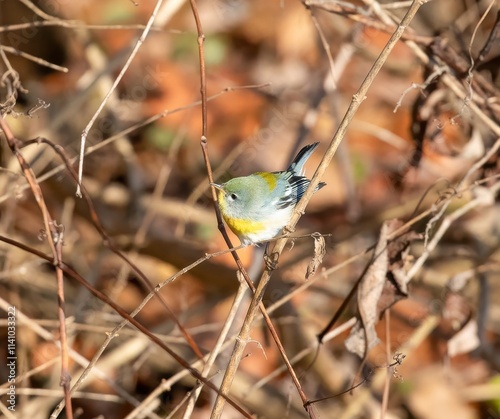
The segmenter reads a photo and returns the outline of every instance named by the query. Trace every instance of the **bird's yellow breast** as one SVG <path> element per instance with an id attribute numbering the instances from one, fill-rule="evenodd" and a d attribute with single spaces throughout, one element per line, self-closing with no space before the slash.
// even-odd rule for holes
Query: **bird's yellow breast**
<path id="1" fill-rule="evenodd" d="M 256 233 L 257 235 L 261 231 L 265 229 L 265 226 L 263 222 L 255 221 L 250 220 L 246 219 L 229 217 L 223 214 L 224 219 L 226 223 L 233 232 L 238 236 L 252 234 Z"/>

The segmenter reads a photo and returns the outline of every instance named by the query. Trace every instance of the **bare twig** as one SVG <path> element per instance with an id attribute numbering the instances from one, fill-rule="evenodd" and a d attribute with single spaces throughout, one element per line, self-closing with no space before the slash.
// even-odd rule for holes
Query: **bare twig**
<path id="1" fill-rule="evenodd" d="M 125 64 L 106 95 L 95 113 L 83 131 L 81 138 L 78 172 L 78 184 L 76 192 L 77 197 L 81 197 L 81 186 L 83 174 L 83 165 L 85 153 L 86 139 L 90 130 L 109 99 L 125 74 L 138 51 L 144 42 L 154 22 L 156 15 L 162 4 L 163 0 L 157 0 L 155 7 L 151 15 L 145 28 L 140 37 L 137 41 L 128 58 Z"/>
<path id="2" fill-rule="evenodd" d="M 365 388 L 355 394 L 349 399 L 349 403 L 340 416 L 339 419 L 346 419 L 359 416 L 371 398 L 374 391 L 379 392 L 383 387 L 385 381 L 386 373 L 385 369 L 379 369 L 370 380 L 370 388 Z M 405 342 L 400 346 L 396 352 L 404 354 L 408 356 L 419 346 L 426 337 L 428 337 L 437 326 L 439 322 L 439 316 L 428 316 Z"/>
<path id="3" fill-rule="evenodd" d="M 43 59 L 27 53 L 19 50 L 12 47 L 0 45 L 0 48 L 4 51 L 11 54 L 25 58 L 38 64 L 52 69 L 58 71 L 66 73 L 68 72 L 68 68 L 57 65 L 49 62 Z"/>
<path id="4" fill-rule="evenodd" d="M 407 275 L 408 280 L 414 277 L 417 272 L 421 269 L 423 265 L 442 238 L 445 233 L 454 222 L 472 210 L 479 206 L 492 204 L 494 195 L 500 190 L 500 182 L 498 182 L 481 193 L 479 193 L 477 197 L 465 204 L 443 219 L 438 229 L 429 241 L 423 253 L 415 262 L 408 272 Z M 451 202 L 450 198 L 437 215 L 440 219 Z"/>
<path id="5" fill-rule="evenodd" d="M 9 126 L 1 114 L 0 116 L 0 127 L 4 134 L 8 145 L 12 152 L 16 157 L 26 179 L 29 184 L 44 220 L 45 232 L 46 237 L 53 256 L 52 262 L 55 267 L 56 271 L 58 295 L 58 301 L 59 327 L 61 343 L 61 386 L 63 387 L 66 401 L 68 406 L 67 413 L 68 418 L 72 419 L 73 417 L 69 387 L 70 381 L 66 326 L 65 322 L 64 289 L 63 272 L 59 266 L 62 262 L 62 247 L 63 241 L 62 226 L 58 226 L 48 210 L 41 188 L 31 167 L 25 159 L 19 149 L 19 141 L 14 136 Z"/>
<path id="6" fill-rule="evenodd" d="M 226 339 L 241 304 L 243 300 L 244 294 L 247 289 L 247 287 L 243 280 L 242 280 L 234 298 L 232 306 L 226 318 L 226 320 L 217 340 L 208 358 L 202 371 L 202 376 L 207 377 Z M 193 411 L 195 403 L 201 392 L 202 387 L 200 386 L 194 390 L 189 401 L 183 416 L 184 419 L 189 419 Z"/>
<path id="7" fill-rule="evenodd" d="M 0 26 L 0 33 L 4 33 L 14 31 L 18 31 L 32 28 L 43 27 L 55 27 L 53 26 L 75 29 L 100 30 L 145 30 L 146 25 L 137 24 L 123 25 L 95 25 L 77 21 L 69 20 L 56 19 L 51 20 L 37 21 L 7 25 Z M 162 29 L 153 27 L 150 31 L 159 31 Z M 176 33 L 180 32 L 174 30 L 168 32 Z"/>
<path id="8" fill-rule="evenodd" d="M 387 369 L 383 389 L 382 403 L 381 404 L 380 419 L 384 419 L 386 416 L 388 406 L 391 371 L 388 367 Z M 391 361 L 391 340 L 390 309 L 389 309 L 384 312 L 385 322 L 385 334 L 386 332 L 385 340 L 385 348 L 387 361 L 388 365 Z"/>
<path id="9" fill-rule="evenodd" d="M 305 6 L 309 8 L 313 8 L 344 16 L 355 22 L 363 24 L 364 26 L 388 33 L 392 33 L 396 27 L 396 23 L 393 21 L 385 21 L 381 22 L 376 20 L 369 16 L 366 11 L 359 7 L 346 2 L 326 2 L 322 0 L 302 0 Z M 412 40 L 415 42 L 426 45 L 432 42 L 432 38 L 427 36 L 416 35 L 413 31 L 409 30 L 402 34 L 401 38 L 407 40 Z M 400 8 L 407 7 L 413 2 L 410 1 L 406 2 L 398 2 L 398 7 Z M 391 9 L 391 7 L 384 7 L 384 8 Z M 407 3 L 407 6 L 402 3 Z"/>

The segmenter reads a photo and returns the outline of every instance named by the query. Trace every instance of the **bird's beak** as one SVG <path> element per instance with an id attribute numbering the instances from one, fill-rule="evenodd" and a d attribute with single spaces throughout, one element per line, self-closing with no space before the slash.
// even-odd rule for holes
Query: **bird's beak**
<path id="1" fill-rule="evenodd" d="M 210 185 L 223 192 L 225 192 L 222 185 L 214 183 L 210 183 Z"/>

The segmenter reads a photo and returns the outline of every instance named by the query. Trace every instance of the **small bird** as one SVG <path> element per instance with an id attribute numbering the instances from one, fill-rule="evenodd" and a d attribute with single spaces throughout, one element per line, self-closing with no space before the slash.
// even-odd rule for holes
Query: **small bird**
<path id="1" fill-rule="evenodd" d="M 217 199 L 220 210 L 226 224 L 238 237 L 244 246 L 258 242 L 267 241 L 277 236 L 289 222 L 295 207 L 310 184 L 310 180 L 304 176 L 303 166 L 320 143 L 316 142 L 302 148 L 286 171 L 272 172 L 257 172 L 248 176 L 234 178 L 223 184 L 211 183 L 218 191 Z M 327 184 L 321 181 L 315 189 L 314 193 Z"/>

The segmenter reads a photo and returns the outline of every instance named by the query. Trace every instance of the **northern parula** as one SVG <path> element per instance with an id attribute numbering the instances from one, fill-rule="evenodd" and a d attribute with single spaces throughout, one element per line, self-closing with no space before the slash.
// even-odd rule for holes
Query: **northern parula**
<path id="1" fill-rule="evenodd" d="M 310 180 L 304 176 L 303 168 L 305 163 L 320 143 L 313 143 L 302 148 L 286 171 L 274 172 L 257 172 L 248 176 L 234 178 L 223 184 L 213 184 L 218 190 L 218 204 L 225 222 L 228 226 L 238 237 L 243 245 L 269 240 L 277 236 L 288 223 L 291 217 L 294 208 L 310 184 Z M 327 184 L 320 182 L 316 188 L 315 192 Z"/>

